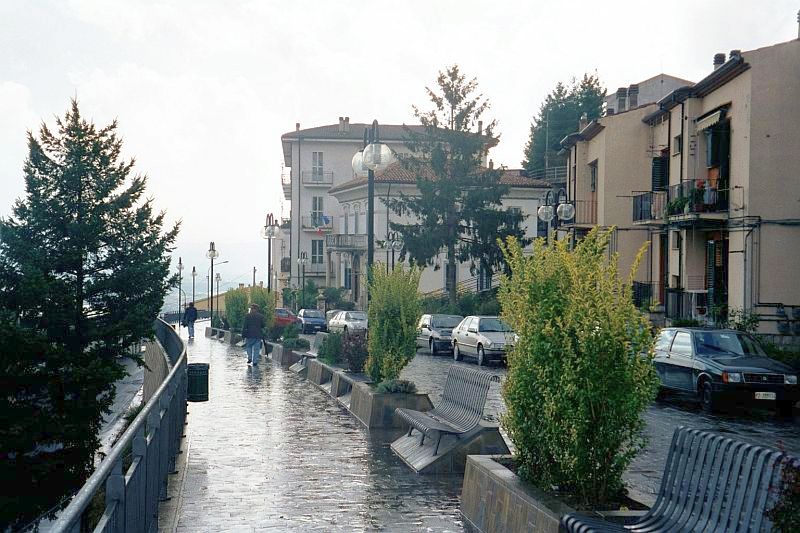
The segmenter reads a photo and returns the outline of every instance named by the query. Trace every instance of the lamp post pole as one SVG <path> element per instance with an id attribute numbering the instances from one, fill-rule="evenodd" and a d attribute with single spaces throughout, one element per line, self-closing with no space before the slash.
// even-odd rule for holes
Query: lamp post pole
<path id="1" fill-rule="evenodd" d="M 301 301 L 298 310 L 301 308 L 300 306 L 305 306 L 305 266 L 307 262 L 307 255 L 305 251 L 303 251 L 298 259 L 298 262 L 301 267 L 302 276 L 301 289 Z"/>
<path id="2" fill-rule="evenodd" d="M 193 266 L 192 269 L 192 301 L 194 304 L 195 298 L 195 284 L 197 273 L 195 266 Z"/>
<path id="3" fill-rule="evenodd" d="M 221 275 L 218 271 L 215 278 L 216 284 L 216 291 L 217 305 L 217 309 L 219 309 L 219 304 L 218 300 L 219 296 L 219 285 L 221 281 Z M 216 312 L 219 314 L 219 311 Z"/>
<path id="4" fill-rule="evenodd" d="M 178 326 L 180 329 L 181 319 L 181 300 L 182 278 L 182 274 L 183 266 L 181 257 L 179 257 L 178 267 L 178 289 L 179 287 L 178 296 L 178 307 L 177 320 Z"/>
<path id="5" fill-rule="evenodd" d="M 391 254 L 392 259 L 391 264 L 393 271 L 395 267 L 395 251 L 398 251 L 402 249 L 402 243 L 399 239 L 396 233 L 391 240 L 392 256 Z"/>
<path id="6" fill-rule="evenodd" d="M 209 289 L 209 293 L 210 315 L 212 326 L 213 326 L 214 307 L 213 292 L 213 285 L 212 281 L 214 277 L 214 261 L 219 255 L 219 254 L 215 247 L 215 243 L 212 241 L 210 245 L 206 255 L 210 259 L 211 263 L 210 268 Z"/>
<path id="7" fill-rule="evenodd" d="M 266 239 L 268 242 L 268 259 L 267 282 L 268 291 L 271 292 L 272 288 L 272 266 L 271 262 L 272 256 L 272 248 L 271 244 L 273 239 L 278 235 L 280 228 L 275 219 L 273 214 L 268 214 L 266 218 L 265 225 L 261 231 L 262 238 Z"/>

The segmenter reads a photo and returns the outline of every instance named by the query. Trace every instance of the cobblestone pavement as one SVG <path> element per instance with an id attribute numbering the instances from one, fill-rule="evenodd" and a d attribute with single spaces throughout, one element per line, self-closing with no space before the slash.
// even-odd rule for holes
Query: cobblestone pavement
<path id="1" fill-rule="evenodd" d="M 204 338 L 198 328 L 198 337 L 188 345 L 190 362 L 210 362 L 210 401 L 189 404 L 188 462 L 178 515 L 177 531 L 463 531 L 459 515 L 460 476 L 437 478 L 413 474 L 374 433 L 368 433 L 329 397 L 298 376 L 264 361 L 256 369 L 247 367 L 243 350 Z"/>

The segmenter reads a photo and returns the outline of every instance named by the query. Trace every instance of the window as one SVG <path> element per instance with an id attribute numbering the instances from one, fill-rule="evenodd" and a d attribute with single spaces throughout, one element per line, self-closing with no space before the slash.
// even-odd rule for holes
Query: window
<path id="1" fill-rule="evenodd" d="M 680 230 L 673 230 L 671 233 L 671 247 L 673 250 L 677 250 L 681 249 L 682 238 Z"/>
<path id="2" fill-rule="evenodd" d="M 344 270 L 344 285 L 343 285 L 345 289 L 352 289 L 352 270 L 348 265 Z"/>
<path id="3" fill-rule="evenodd" d="M 492 273 L 491 269 L 483 265 L 481 265 L 478 277 L 477 284 L 477 290 L 480 291 L 488 290 L 492 288 Z"/>
<path id="4" fill-rule="evenodd" d="M 323 152 L 312 152 L 312 181 L 323 181 Z"/>
<path id="5" fill-rule="evenodd" d="M 674 136 L 673 143 L 673 155 L 677 155 L 681 153 L 683 148 L 683 139 L 682 134 L 681 134 Z"/>
<path id="6" fill-rule="evenodd" d="M 668 351 L 671 343 L 676 332 L 672 330 L 665 330 L 660 333 L 656 341 L 655 346 L 655 351 Z"/>
<path id="7" fill-rule="evenodd" d="M 455 267 L 451 265 L 449 263 L 445 265 L 444 273 L 445 277 L 445 290 L 448 291 L 450 290 L 450 283 L 451 277 L 450 272 L 452 272 Z"/>
<path id="8" fill-rule="evenodd" d="M 652 191 L 667 191 L 669 171 L 669 158 L 662 155 L 663 156 L 652 158 L 652 164 L 651 181 Z"/>
<path id="9" fill-rule="evenodd" d="M 318 227 L 324 225 L 323 220 L 323 211 L 324 213 L 323 204 L 324 200 L 322 196 L 313 196 L 312 199 L 312 211 L 311 213 L 313 225 Z"/>
<path id="10" fill-rule="evenodd" d="M 691 335 L 686 332 L 678 332 L 675 336 L 675 338 L 672 344 L 671 353 L 689 356 L 693 355 L 692 354 L 692 344 Z"/>
<path id="11" fill-rule="evenodd" d="M 315 239 L 311 241 L 312 246 L 311 257 L 311 264 L 323 264 L 323 240 L 319 239 Z"/>
<path id="12" fill-rule="evenodd" d="M 359 216 L 358 207 L 354 208 L 354 234 L 359 234 Z"/>
<path id="13" fill-rule="evenodd" d="M 344 235 L 349 233 L 349 214 L 347 211 L 347 207 L 346 209 L 345 207 L 343 219 L 344 217 L 344 227 L 343 231 Z"/>
<path id="14" fill-rule="evenodd" d="M 597 186 L 597 182 L 598 164 L 597 160 L 596 160 L 589 164 L 590 170 L 590 192 L 596 192 Z"/>

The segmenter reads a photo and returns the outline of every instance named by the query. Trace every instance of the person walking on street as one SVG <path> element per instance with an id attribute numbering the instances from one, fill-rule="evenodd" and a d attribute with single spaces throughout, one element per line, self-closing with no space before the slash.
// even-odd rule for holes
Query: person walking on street
<path id="1" fill-rule="evenodd" d="M 194 339 L 194 324 L 197 319 L 198 315 L 197 310 L 194 305 L 194 302 L 190 302 L 188 307 L 185 311 L 184 316 L 184 322 L 188 329 L 189 335 L 189 339 Z"/>
<path id="2" fill-rule="evenodd" d="M 245 317 L 242 332 L 242 336 L 245 340 L 245 347 L 248 359 L 248 365 L 257 366 L 259 361 L 263 334 L 263 330 L 265 326 L 265 317 L 259 311 L 260 307 L 256 304 L 251 304 L 249 313 Z"/>

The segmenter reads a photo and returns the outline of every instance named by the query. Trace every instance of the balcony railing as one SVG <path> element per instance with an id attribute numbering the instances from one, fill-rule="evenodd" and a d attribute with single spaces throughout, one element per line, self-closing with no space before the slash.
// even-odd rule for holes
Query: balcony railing
<path id="1" fill-rule="evenodd" d="M 690 292 L 674 288 L 666 288 L 665 315 L 666 317 L 674 320 L 679 319 L 683 320 L 703 318 L 705 316 L 707 307 L 707 294 L 700 292 Z"/>
<path id="2" fill-rule="evenodd" d="M 567 165 L 545 169 L 539 169 L 526 173 L 527 177 L 547 181 L 551 183 L 558 183 L 567 181 L 568 171 Z"/>
<path id="3" fill-rule="evenodd" d="M 728 211 L 729 201 L 729 191 L 711 186 L 710 182 L 702 180 L 691 180 L 670 187 L 668 201 L 666 208 L 669 216 L 677 216 L 685 214 L 716 213 Z"/>
<path id="4" fill-rule="evenodd" d="M 642 222 L 663 221 L 667 202 L 667 191 L 652 191 L 633 196 L 633 222 Z"/>
<path id="5" fill-rule="evenodd" d="M 597 225 L 597 204 L 596 200 L 578 200 L 571 202 L 575 208 L 575 215 L 573 220 L 566 221 L 562 221 L 561 224 Z"/>
<path id="6" fill-rule="evenodd" d="M 313 215 L 301 217 L 302 228 L 305 230 L 314 230 L 331 231 L 333 228 L 333 217 L 320 214 L 311 214 Z"/>
<path id="7" fill-rule="evenodd" d="M 334 175 L 333 171 L 325 171 L 313 169 L 311 170 L 305 170 L 301 172 L 302 183 L 305 185 L 312 185 L 328 186 L 332 185 Z"/>
<path id="8" fill-rule="evenodd" d="M 367 246 L 367 235 L 359 234 L 335 234 L 326 236 L 326 247 L 331 248 L 353 250 L 366 250 Z"/>
<path id="9" fill-rule="evenodd" d="M 664 294 L 663 293 L 663 284 L 658 282 L 641 282 L 633 281 L 632 293 L 634 304 L 641 309 L 648 309 L 652 306 L 663 303 Z"/>
<path id="10" fill-rule="evenodd" d="M 308 262 L 305 266 L 305 275 L 318 275 L 325 274 L 325 269 L 326 265 L 323 263 L 314 263 Z M 302 267 L 300 271 L 302 272 Z"/>

